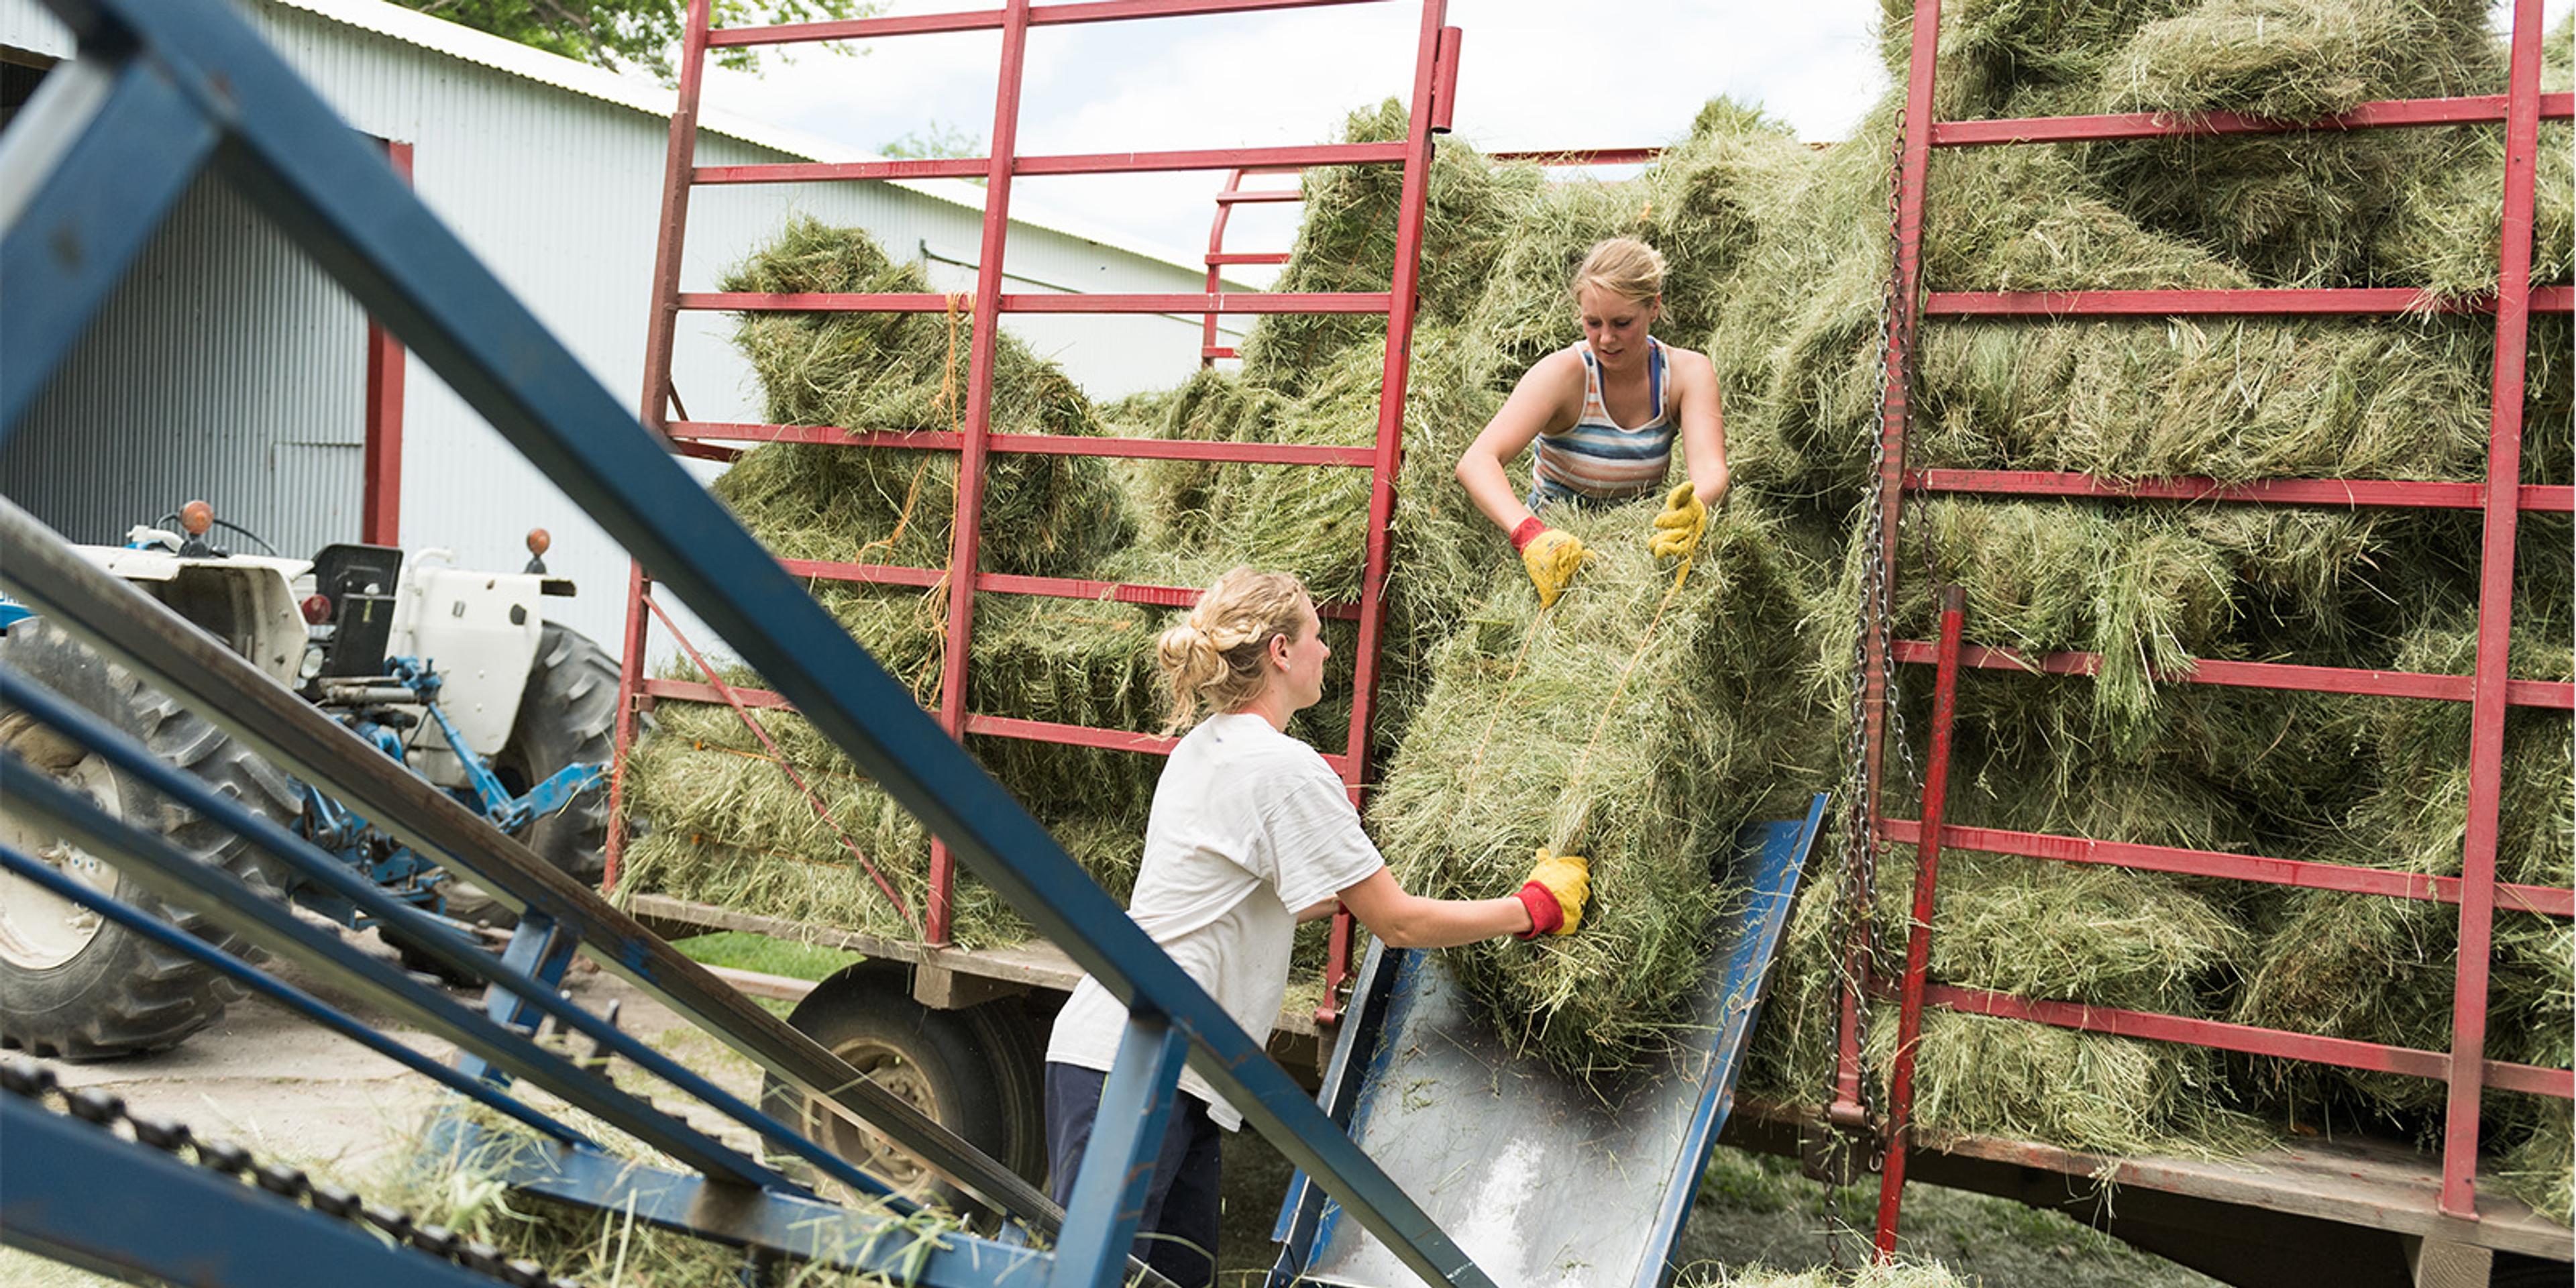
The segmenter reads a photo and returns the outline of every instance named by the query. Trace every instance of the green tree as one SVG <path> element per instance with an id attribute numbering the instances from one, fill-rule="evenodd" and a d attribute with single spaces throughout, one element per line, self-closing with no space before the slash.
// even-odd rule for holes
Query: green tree
<path id="1" fill-rule="evenodd" d="M 614 69 L 643 67 L 667 84 L 675 80 L 674 57 L 684 34 L 685 0 L 396 0 L 408 7 L 570 58 Z M 713 0 L 711 23 L 716 28 L 808 22 L 869 17 L 881 10 L 875 0 Z M 728 47 L 713 51 L 717 66 L 757 72 L 761 59 L 758 48 Z M 845 54 L 861 52 L 849 44 L 837 42 L 823 47 Z"/>
<path id="2" fill-rule="evenodd" d="M 926 127 L 911 131 L 878 147 L 878 154 L 890 159 L 959 158 L 983 155 L 983 139 L 980 134 L 943 123 L 933 118 Z"/>

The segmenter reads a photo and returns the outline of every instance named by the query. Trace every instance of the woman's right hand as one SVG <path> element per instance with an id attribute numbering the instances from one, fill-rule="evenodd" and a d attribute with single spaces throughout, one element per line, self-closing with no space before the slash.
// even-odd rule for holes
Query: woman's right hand
<path id="1" fill-rule="evenodd" d="M 1525 567 L 1539 595 L 1542 611 L 1551 608 L 1570 584 L 1576 573 L 1594 555 L 1572 534 L 1558 529 L 1542 528 L 1521 547 Z"/>

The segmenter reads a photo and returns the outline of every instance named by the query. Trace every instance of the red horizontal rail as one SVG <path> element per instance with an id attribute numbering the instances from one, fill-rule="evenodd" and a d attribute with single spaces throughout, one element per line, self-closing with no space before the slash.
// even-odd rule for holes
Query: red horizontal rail
<path id="1" fill-rule="evenodd" d="M 736 47 L 995 30 L 1004 25 L 1004 10 L 975 11 L 718 29 L 705 33 L 708 47 Z M 1093 0 L 1089 2 L 1033 6 L 1026 17 L 1030 26 L 1076 24 L 1109 21 L 1223 14 L 1373 2 L 1369 0 Z"/>
<path id="2" fill-rule="evenodd" d="M 981 572 L 975 580 L 979 590 L 1099 602 L 1105 600 L 1158 607 L 1185 608 L 1195 605 L 1204 591 L 1199 588 Z M 1315 605 L 1320 618 L 1355 621 L 1359 614 L 1356 604 L 1344 602 L 1327 602 Z"/>
<path id="3" fill-rule="evenodd" d="M 1924 491 L 1973 494 L 2422 508 L 2473 509 L 2484 506 L 2484 483 L 2391 480 L 2279 479 L 2233 484 L 2196 476 L 2118 481 L 2083 473 L 1970 469 L 1926 469 L 1907 473 L 1905 487 Z M 2576 513 L 2576 486 L 2521 485 L 2518 505 L 2525 511 Z"/>
<path id="4" fill-rule="evenodd" d="M 778 562 L 790 575 L 821 580 L 883 585 L 898 585 L 925 588 L 934 587 L 946 579 L 945 570 L 916 568 L 904 565 L 854 563 L 834 561 L 782 558 Z"/>
<path id="5" fill-rule="evenodd" d="M 725 703 L 727 691 L 703 682 L 647 677 L 641 681 L 641 691 L 650 697 L 707 703 Z M 746 707 L 756 709 L 792 709 L 792 704 L 783 696 L 773 691 L 739 686 L 729 686 L 731 697 Z"/>
<path id="6" fill-rule="evenodd" d="M 1275 203 L 1300 202 L 1304 200 L 1301 187 L 1280 189 L 1232 189 L 1221 191 L 1215 195 L 1215 201 L 1220 204 Z"/>
<path id="7" fill-rule="evenodd" d="M 1000 573 L 978 573 L 975 579 L 976 590 L 1096 602 L 1109 601 L 1183 609 L 1195 604 L 1203 591 L 1198 588 Z M 778 561 L 793 576 L 858 584 L 934 587 L 948 579 L 946 570 L 898 565 L 842 562 L 783 558 Z M 1341 601 L 1317 604 L 1319 617 L 1354 621 L 1359 614 L 1356 605 Z"/>
<path id="8" fill-rule="evenodd" d="M 969 714 L 966 719 L 965 732 L 970 733 L 1167 755 L 1179 739 L 1167 736 L 1015 718 Z"/>
<path id="9" fill-rule="evenodd" d="M 2377 895 L 2453 904 L 2459 903 L 2461 878 L 2136 843 L 2109 841 L 1943 823 L 1940 834 L 1944 847 L 1987 853 L 2229 879 L 2300 888 Z M 2499 907 L 2562 917 L 2576 916 L 2576 890 L 2499 882 L 2496 887 Z M 1900 844 L 1919 843 L 1922 830 L 1919 820 L 1890 818 L 1883 821 L 1885 840 Z"/>
<path id="10" fill-rule="evenodd" d="M 2293 288 L 2045 291 L 1934 291 L 1926 293 L 1925 316 L 1973 317 L 2168 316 L 2198 315 L 2343 316 L 2494 312 L 2494 299 L 2448 300 L 2414 288 Z M 2576 290 L 2563 285 L 2532 288 L 2529 307 L 2535 312 L 2568 312 L 2576 303 Z"/>
<path id="11" fill-rule="evenodd" d="M 1072 435 L 995 434 L 987 437 L 989 451 L 1019 454 L 1303 465 L 1367 468 L 1372 464 L 1371 447 Z M 925 450 L 960 450 L 964 436 L 950 431 L 854 431 L 831 426 L 794 426 L 700 422 L 673 422 L 670 427 L 674 440 L 712 442 L 778 442 L 838 446 Z"/>
<path id="12" fill-rule="evenodd" d="M 2199 659 L 2187 673 L 2155 672 L 2158 682 L 2187 682 L 2239 687 L 2463 701 L 2471 699 L 2474 677 L 2291 664 Z M 2053 652 L 2034 659 L 2014 649 L 1969 645 L 1961 650 L 1962 665 L 2037 674 L 2093 676 L 2099 672 L 2100 654 L 2076 651 Z M 2509 679 L 2506 700 L 2513 705 L 2576 711 L 2576 683 Z M 1935 647 L 1927 641 L 1905 640 L 1892 645 L 1897 662 L 1928 664 L 1935 662 Z"/>
<path id="13" fill-rule="evenodd" d="M 1167 755 L 1179 739 L 1160 735 L 1024 719 L 970 714 L 966 718 L 965 733 Z M 726 692 L 708 683 L 647 677 L 640 686 L 646 695 L 678 701 L 713 703 L 726 702 Z M 751 709 L 793 709 L 788 699 L 774 691 L 736 686 L 729 689 L 733 699 Z M 1337 774 L 1346 774 L 1347 755 L 1320 753 Z"/>
<path id="14" fill-rule="evenodd" d="M 1025 719 L 969 714 L 964 727 L 967 733 L 1166 755 L 1179 740 L 1173 737 Z M 1347 776 L 1347 756 L 1330 753 L 1319 753 L 1337 774 Z"/>
<path id="15" fill-rule="evenodd" d="M 1229 169 L 1248 164 L 1320 165 L 1399 164 L 1405 160 L 1403 143 L 1365 143 L 1269 147 L 1023 156 L 1011 160 L 1012 174 L 1021 177 Z M 842 162 L 781 163 L 701 167 L 692 170 L 691 182 L 704 185 L 721 185 L 985 177 L 991 172 L 991 158 L 938 158 Z"/>
<path id="16" fill-rule="evenodd" d="M 2488 123 L 2505 120 L 2507 95 L 2491 95 L 2367 102 L 2340 115 L 2309 122 L 2290 122 L 2226 112 L 2199 114 L 2146 112 L 2038 118 L 2007 118 L 1937 122 L 1931 129 L 1932 146 L 1971 146 L 2018 143 L 2095 141 L 2166 136 L 2200 136 Z M 2541 115 L 2545 118 L 2576 117 L 2576 93 L 2542 94 Z"/>
<path id="17" fill-rule="evenodd" d="M 1365 314 L 1389 312 L 1391 295 L 1382 292 L 1286 293 L 1220 292 L 1136 294 L 1006 294 L 999 297 L 1000 312 L 1043 314 Z M 946 308 L 946 296 L 924 293 L 857 294 L 849 293 L 680 292 L 677 307 L 686 310 L 745 312 L 940 312 Z"/>
<path id="18" fill-rule="evenodd" d="M 1202 358 L 1236 358 L 1240 356 L 1236 348 L 1221 346 L 1209 346 L 1202 349 L 1201 354 Z"/>
<path id="19" fill-rule="evenodd" d="M 1207 255 L 1204 262 L 1210 266 L 1241 265 L 1285 265 L 1291 257 L 1289 252 L 1220 252 Z"/>
<path id="20" fill-rule="evenodd" d="M 1665 149 L 1657 146 L 1642 147 L 1621 147 L 1513 150 L 1486 153 L 1488 160 L 1500 162 L 1530 162 L 1542 165 L 1592 165 L 1641 164 L 1657 160 Z"/>
<path id="21" fill-rule="evenodd" d="M 2063 1028 L 2294 1059 L 2358 1069 L 2440 1079 L 2449 1077 L 2451 1058 L 2444 1053 L 2151 1012 L 2020 997 L 1999 992 L 1932 983 L 1926 987 L 1926 1003 L 1971 1014 L 2036 1021 Z M 2482 1061 L 2485 1083 L 2496 1088 L 2576 1100 L 2576 1072 L 2501 1061 Z M 1892 998 L 1894 990 L 1881 986 L 1877 991 Z"/>

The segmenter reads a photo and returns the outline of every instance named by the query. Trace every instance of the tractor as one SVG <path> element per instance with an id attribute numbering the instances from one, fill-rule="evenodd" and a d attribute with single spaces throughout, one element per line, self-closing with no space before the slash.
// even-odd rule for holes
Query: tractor
<path id="1" fill-rule="evenodd" d="M 76 549 L 334 716 L 382 752 L 479 811 L 571 876 L 597 884 L 608 822 L 605 788 L 619 680 L 618 662 L 584 635 L 546 619 L 545 600 L 574 594 L 572 582 L 545 573 L 546 532 L 529 533 L 530 564 L 517 573 L 464 570 L 447 550 L 334 543 L 307 560 L 229 552 L 212 540 L 217 525 L 267 545 L 198 501 L 130 532 L 124 546 Z M 508 919 L 507 910 L 335 800 L 279 771 L 216 726 L 145 684 L 55 623 L 0 598 L 0 662 L 64 696 L 463 935 L 485 934 Z M 239 993 L 218 971 L 15 877 L 0 875 L 0 1044 L 65 1059 L 95 1059 L 167 1049 L 216 1021 Z M 0 744 L 116 815 L 355 931 L 374 921 L 315 883 L 290 881 L 246 840 L 166 801 L 18 713 L 0 709 Z M 12 815 L 0 801 L 0 842 L 238 953 L 247 949 L 185 910 L 156 900 L 95 857 Z M 416 970 L 431 959 L 397 937 L 391 943 Z"/>

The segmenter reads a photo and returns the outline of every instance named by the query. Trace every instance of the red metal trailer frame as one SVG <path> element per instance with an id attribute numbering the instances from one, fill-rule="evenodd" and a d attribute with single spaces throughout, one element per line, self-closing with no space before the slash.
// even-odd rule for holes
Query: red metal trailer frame
<path id="1" fill-rule="evenodd" d="M 2517 519 L 2523 511 L 2569 513 L 2576 489 L 2520 484 L 2528 314 L 2570 311 L 2569 287 L 2529 287 L 2538 121 L 2576 116 L 2576 95 L 2539 93 L 2541 0 L 2516 0 L 2506 94 L 2369 103 L 2331 121 L 2296 124 L 2222 115 L 2184 120 L 2155 114 L 1945 122 L 1932 119 L 1940 0 L 1916 0 L 1898 176 L 1895 281 L 1877 488 L 1884 568 L 1892 591 L 1899 519 L 1908 494 L 1933 493 L 2239 503 L 2477 509 L 2484 519 L 2475 671 L 2464 676 L 2209 660 L 2158 680 L 2471 703 L 2470 786 L 2462 874 L 2452 877 L 1952 825 L 1943 821 L 1956 683 L 1961 666 L 2091 675 L 2100 658 L 2079 652 L 2032 657 L 1959 643 L 1966 604 L 1945 594 L 1938 641 L 1890 640 L 1878 622 L 1864 624 L 1865 789 L 1871 844 L 1913 843 L 1918 851 L 1905 973 L 1893 982 L 1861 968 L 1841 989 L 1845 1020 L 1837 1064 L 1837 1110 L 1849 1111 L 1861 1085 L 1850 1016 L 1870 999 L 1898 1001 L 1899 1039 L 1890 1079 L 1876 1244 L 1882 1256 L 1894 1250 L 1909 1144 L 1913 1060 L 1924 1008 L 1937 1007 L 2090 1031 L 2445 1080 L 2448 1094 L 2436 1218 L 2476 1222 L 2475 1175 L 2481 1093 L 2485 1088 L 2576 1098 L 2576 1072 L 2490 1060 L 2484 1055 L 2493 913 L 2570 917 L 2576 891 L 2498 883 L 2495 868 L 2505 712 L 2513 706 L 2576 710 L 2576 685 L 2509 680 L 2506 668 Z M 2493 312 L 2496 331 L 2489 454 L 2484 482 L 2284 479 L 2226 486 L 2206 479 L 2114 481 L 2081 474 L 1906 468 L 1907 368 L 1918 318 L 2217 315 L 2391 315 L 2421 311 L 2429 302 L 2416 290 L 2192 290 L 2035 293 L 1920 291 L 1919 269 L 1928 154 L 1935 147 L 2338 129 L 2497 124 L 2506 130 L 2500 274 L 2492 296 L 2452 310 Z M 2019 997 L 1927 979 L 1939 860 L 1944 847 L 2455 904 L 2460 911 L 2452 1050 L 2439 1052 L 2162 1014 Z M 1881 796 L 1889 667 L 1934 665 L 1933 710 L 1919 819 L 1888 817 Z"/>
<path id="2" fill-rule="evenodd" d="M 1285 251 L 1226 251 L 1225 239 L 1236 205 L 1302 203 L 1302 188 L 1262 187 L 1244 188 L 1241 181 L 1248 176 L 1302 174 L 1305 165 L 1273 165 L 1231 169 L 1222 187 L 1214 195 L 1214 208 L 1205 258 L 1207 290 L 1212 296 L 1220 291 L 1222 269 L 1233 266 L 1283 266 L 1291 256 Z M 1544 166 L 1647 164 L 1662 155 L 1661 147 L 1608 147 L 1601 148 L 1507 151 L 1486 154 L 1491 160 L 1532 162 Z M 1217 360 L 1240 357 L 1236 349 L 1218 344 L 1218 312 L 1203 314 L 1201 368 L 1212 368 Z"/>
<path id="3" fill-rule="evenodd" d="M 640 415 L 684 454 L 730 460 L 747 443 L 784 442 L 960 452 L 951 557 L 945 570 L 801 560 L 784 561 L 799 576 L 857 583 L 950 588 L 938 718 L 952 736 L 997 736 L 1160 753 L 1173 741 L 1151 735 L 973 713 L 966 706 L 969 648 L 978 593 L 1023 594 L 1184 607 L 1197 601 L 1197 589 L 984 572 L 978 559 L 983 481 L 992 454 L 1009 452 L 1367 468 L 1373 477 L 1362 591 L 1356 604 L 1325 605 L 1325 615 L 1358 621 L 1354 704 L 1345 747 L 1328 759 L 1356 799 L 1366 774 L 1388 549 L 1433 134 L 1446 131 L 1460 32 L 1445 25 L 1446 0 L 1423 0 L 1405 140 L 1387 143 L 1030 156 L 1016 152 L 1027 33 L 1036 26 L 1217 14 L 1367 2 L 1363 0 L 1114 0 L 1045 4 L 1013 0 L 996 10 L 710 30 L 710 0 L 690 0 L 667 158 Z M 679 312 L 940 312 L 951 304 L 940 294 L 760 294 L 684 291 L 678 281 L 691 192 L 698 185 L 933 178 L 981 178 L 985 181 L 982 240 L 970 315 L 980 323 L 1014 313 L 1192 313 L 1219 314 L 1382 313 L 1389 318 L 1383 389 L 1373 445 L 1340 447 L 992 433 L 990 425 L 998 325 L 973 326 L 965 412 L 958 431 L 902 434 L 855 431 L 841 427 L 714 423 L 672 418 L 671 355 Z M 1205 294 L 1005 294 L 1002 285 L 1013 181 L 1019 176 L 1272 168 L 1393 163 L 1404 167 L 1396 259 L 1389 291 L 1346 293 L 1225 293 L 1212 266 Z M 693 161 L 704 68 L 709 49 L 994 29 L 1003 34 L 990 156 L 980 158 L 701 167 Z M 622 818 L 625 764 L 639 712 L 656 700 L 735 701 L 746 708 L 785 705 L 774 693 L 652 678 L 644 672 L 652 587 L 648 569 L 632 569 L 611 797 L 612 820 Z M 945 847 L 933 844 L 923 940 L 932 949 L 949 945 L 954 865 Z M 1329 1019 L 1348 968 L 1349 919 L 1337 917 L 1322 1015 Z M 613 820 L 607 855 L 608 882 L 616 880 L 626 835 Z"/>

